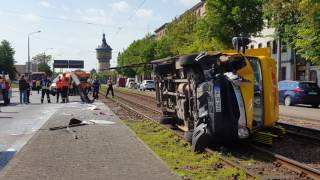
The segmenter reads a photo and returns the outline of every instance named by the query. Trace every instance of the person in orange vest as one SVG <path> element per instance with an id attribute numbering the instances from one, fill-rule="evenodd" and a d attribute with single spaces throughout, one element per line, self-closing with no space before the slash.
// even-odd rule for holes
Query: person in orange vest
<path id="1" fill-rule="evenodd" d="M 66 73 L 63 73 L 62 82 L 62 89 L 61 93 L 62 99 L 62 103 L 64 103 L 68 102 L 68 95 L 69 83 L 69 79 L 66 75 Z"/>
<path id="2" fill-rule="evenodd" d="M 59 103 L 59 96 L 61 95 L 61 99 L 62 99 L 62 96 L 61 91 L 62 93 L 62 88 L 63 82 L 60 75 L 59 77 L 58 75 L 58 80 L 56 82 L 56 102 Z"/>

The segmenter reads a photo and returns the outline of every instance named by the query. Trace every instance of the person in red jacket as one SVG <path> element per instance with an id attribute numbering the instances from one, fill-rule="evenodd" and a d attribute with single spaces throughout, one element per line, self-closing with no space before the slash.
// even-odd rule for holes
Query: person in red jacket
<path id="1" fill-rule="evenodd" d="M 58 75 L 58 80 L 56 82 L 56 102 L 59 103 L 59 98 L 60 94 L 62 99 L 62 93 L 61 95 L 63 82 L 60 75 L 59 77 Z"/>
<path id="2" fill-rule="evenodd" d="M 63 73 L 62 82 L 62 89 L 61 93 L 62 99 L 62 103 L 64 103 L 68 102 L 68 95 L 69 83 L 69 79 L 66 75 L 66 73 Z"/>

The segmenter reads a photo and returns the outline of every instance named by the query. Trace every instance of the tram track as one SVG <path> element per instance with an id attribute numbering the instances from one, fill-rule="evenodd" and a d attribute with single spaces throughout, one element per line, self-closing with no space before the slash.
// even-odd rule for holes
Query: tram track
<path id="1" fill-rule="evenodd" d="M 251 155 L 245 155 L 249 158 L 254 156 L 251 154 L 258 154 L 269 157 L 270 162 L 266 163 L 266 164 L 259 162 L 252 166 L 247 166 L 238 162 L 247 158 L 240 154 L 239 154 L 243 158 L 231 162 L 234 164 L 242 164 L 241 167 L 246 169 L 250 169 L 252 175 L 255 176 L 254 174 L 258 174 L 265 179 L 264 177 L 268 177 L 268 169 L 272 171 L 280 168 L 279 172 L 281 172 L 285 174 L 289 174 L 289 179 L 293 177 L 300 179 L 320 179 L 320 169 L 317 164 L 315 169 L 313 166 L 309 166 L 309 164 L 305 164 L 279 154 L 273 149 L 267 148 L 262 148 L 258 146 L 254 145 L 250 145 L 250 150 L 246 151 L 255 151 L 248 154 Z M 116 95 L 118 103 L 126 104 L 127 108 L 129 108 L 134 111 L 138 111 L 137 113 L 150 120 L 154 120 L 158 121 L 160 118 L 161 112 L 159 108 L 157 108 L 153 97 L 135 93 L 132 92 L 116 91 Z M 226 155 L 232 151 L 227 150 L 223 155 L 228 156 Z M 290 134 L 294 134 L 294 130 L 290 130 Z M 282 126 L 286 126 L 282 123 L 278 124 Z M 207 149 L 208 152 L 212 151 L 212 149 Z M 181 131 L 179 136 L 183 137 Z M 305 136 L 299 136 L 299 138 L 303 138 Z M 284 169 L 288 169 L 288 173 L 284 170 Z M 308 138 L 309 141 L 313 139 Z M 281 142 L 277 143 L 281 145 Z M 288 179 L 285 176 L 284 179 Z"/>

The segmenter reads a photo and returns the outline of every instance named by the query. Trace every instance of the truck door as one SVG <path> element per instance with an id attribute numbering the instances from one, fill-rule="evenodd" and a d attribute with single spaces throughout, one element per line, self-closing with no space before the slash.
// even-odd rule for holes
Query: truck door
<path id="1" fill-rule="evenodd" d="M 256 58 L 252 57 L 248 57 L 248 59 L 252 67 L 252 68 L 254 75 L 254 89 L 253 108 L 253 129 L 260 128 L 264 124 L 263 120 L 264 114 L 264 110 L 263 85 L 263 79 L 260 61 Z"/>

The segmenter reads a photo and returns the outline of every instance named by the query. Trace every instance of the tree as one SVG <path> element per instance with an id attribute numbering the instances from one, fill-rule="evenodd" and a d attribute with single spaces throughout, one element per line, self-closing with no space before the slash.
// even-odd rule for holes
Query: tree
<path id="1" fill-rule="evenodd" d="M 14 65 L 15 63 L 14 56 L 15 52 L 11 45 L 7 40 L 2 40 L 0 46 L 0 73 L 4 72 L 5 73 L 9 74 L 9 75 L 11 79 L 15 77 L 16 70 Z"/>
<path id="2" fill-rule="evenodd" d="M 93 68 L 90 72 L 91 76 L 95 76 L 97 73 L 96 69 Z"/>
<path id="3" fill-rule="evenodd" d="M 255 35 L 262 30 L 264 24 L 263 21 L 263 17 L 262 0 L 238 0 L 234 1 L 226 0 L 207 0 L 206 9 L 207 14 L 203 22 L 204 26 L 202 26 L 205 33 L 207 39 L 215 38 L 218 43 L 227 47 L 232 47 L 231 39 L 235 36 L 249 36 Z"/>
<path id="4" fill-rule="evenodd" d="M 302 15 L 299 18 L 300 23 L 296 26 L 297 35 L 296 40 L 296 44 L 295 44 L 298 50 L 298 54 L 299 54 L 307 60 L 309 60 L 316 64 L 320 64 L 320 2 L 316 0 L 302 0 L 299 5 L 299 11 L 300 9 Z"/>
<path id="5" fill-rule="evenodd" d="M 36 55 L 32 58 L 32 62 L 38 65 L 38 71 L 43 72 L 45 72 L 48 76 L 52 76 L 52 72 L 50 64 L 52 60 L 52 56 L 50 55 L 46 55 L 42 53 Z"/>
<path id="6" fill-rule="evenodd" d="M 301 0 L 285 0 L 287 1 L 279 0 L 266 0 L 264 4 L 264 15 L 271 25 L 271 26 L 275 28 L 275 34 L 276 38 L 281 38 L 282 41 L 287 43 L 290 47 L 294 49 L 295 47 L 295 41 L 297 34 L 296 27 L 299 22 L 301 14 L 299 10 L 299 4 Z"/>

